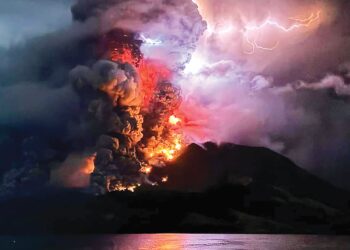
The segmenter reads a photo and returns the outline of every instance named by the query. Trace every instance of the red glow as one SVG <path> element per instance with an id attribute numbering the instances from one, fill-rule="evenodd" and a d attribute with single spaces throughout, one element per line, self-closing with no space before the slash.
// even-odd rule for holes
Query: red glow
<path id="1" fill-rule="evenodd" d="M 210 138 L 215 138 L 212 134 L 213 132 L 207 118 L 211 115 L 208 110 L 200 105 L 193 99 L 189 99 L 183 102 L 182 102 L 178 112 L 182 114 L 181 119 L 182 120 L 181 127 L 182 132 L 186 135 L 187 139 L 194 142 L 200 143 L 205 142 L 210 140 Z"/>
<path id="2" fill-rule="evenodd" d="M 161 63 L 154 60 L 145 59 L 140 55 L 136 53 L 126 45 L 121 49 L 114 49 L 111 55 L 111 60 L 117 62 L 130 63 L 135 66 L 139 74 L 141 91 L 143 94 L 143 103 L 142 107 L 145 112 L 153 112 L 154 107 L 149 105 L 155 98 L 158 94 L 163 97 L 158 100 L 160 106 L 165 105 L 163 108 L 165 112 L 169 112 L 169 114 L 163 114 L 165 119 L 159 119 L 158 124 L 153 125 L 152 131 L 158 135 L 151 137 L 146 143 L 142 151 L 145 156 L 146 160 L 145 166 L 140 169 L 140 172 L 146 175 L 150 174 L 153 166 L 159 166 L 175 159 L 180 155 L 184 147 L 185 143 L 182 133 L 181 126 L 181 119 L 173 114 L 177 114 L 178 105 L 172 106 L 170 105 L 175 105 L 166 98 L 174 98 L 175 103 L 177 103 L 177 95 L 162 93 L 162 91 L 167 91 L 167 88 L 163 86 L 163 90 L 159 89 L 159 83 L 168 84 L 172 76 L 171 71 Z M 168 179 L 162 179 L 162 182 L 166 182 Z"/>
<path id="3" fill-rule="evenodd" d="M 112 52 L 111 56 L 111 60 L 116 61 L 120 61 L 124 63 L 127 62 L 133 64 L 137 69 L 141 79 L 141 85 L 142 91 L 144 95 L 143 108 L 147 109 L 150 101 L 155 91 L 158 82 L 171 79 L 171 71 L 165 66 L 153 60 L 143 59 L 145 58 L 139 58 L 133 54 L 131 49 L 125 48 L 122 50 L 116 50 Z"/>

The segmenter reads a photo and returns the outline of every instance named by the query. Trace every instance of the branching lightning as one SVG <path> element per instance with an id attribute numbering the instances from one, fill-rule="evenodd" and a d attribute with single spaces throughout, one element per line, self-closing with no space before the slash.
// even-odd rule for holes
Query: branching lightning
<path id="1" fill-rule="evenodd" d="M 287 19 L 292 23 L 289 25 L 284 25 L 270 16 L 270 14 L 262 23 L 258 24 L 252 22 L 244 24 L 242 28 L 235 27 L 233 24 L 228 22 L 220 25 L 210 23 L 208 24 L 207 33 L 209 36 L 215 34 L 221 36 L 226 36 L 236 31 L 241 32 L 244 42 L 249 45 L 249 49 L 244 51 L 245 54 L 254 54 L 258 49 L 263 50 L 271 51 L 275 49 L 280 45 L 280 41 L 275 41 L 272 46 L 265 46 L 261 44 L 261 37 L 265 35 L 266 38 L 266 29 L 272 29 L 277 32 L 290 33 L 303 28 L 307 28 L 319 21 L 321 16 L 321 12 L 320 10 L 316 12 L 313 12 L 308 16 L 304 18 L 296 17 L 291 17 Z"/>
<path id="2" fill-rule="evenodd" d="M 262 32 L 265 28 L 270 27 L 274 28 L 282 32 L 288 33 L 301 28 L 306 28 L 308 27 L 320 19 L 321 11 L 315 13 L 311 13 L 308 17 L 304 19 L 298 18 L 287 18 L 295 22 L 289 26 L 284 26 L 277 21 L 271 19 L 271 17 L 267 18 L 264 22 L 259 25 L 246 25 L 243 31 L 243 36 L 246 42 L 251 46 L 251 50 L 244 52 L 247 54 L 253 54 L 257 49 L 268 50 L 273 50 L 278 47 L 280 41 L 276 41 L 274 45 L 270 47 L 265 47 L 259 44 L 258 40 L 258 36 L 260 32 Z"/>
<path id="3" fill-rule="evenodd" d="M 143 42 L 145 44 L 149 46 L 158 46 L 162 44 L 163 42 L 161 40 L 157 39 L 150 38 L 145 36 L 144 34 L 140 34 L 140 38 Z"/>

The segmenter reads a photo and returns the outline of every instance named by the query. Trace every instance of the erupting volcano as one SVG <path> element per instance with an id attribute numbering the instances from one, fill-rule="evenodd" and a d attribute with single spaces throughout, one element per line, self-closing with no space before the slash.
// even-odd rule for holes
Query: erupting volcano
<path id="1" fill-rule="evenodd" d="M 133 191 L 141 184 L 156 185 L 167 180 L 166 175 L 152 180 L 149 177 L 154 167 L 165 167 L 166 163 L 175 159 L 187 143 L 181 129 L 181 119 L 173 115 L 178 113 L 181 102 L 180 89 L 171 84 L 172 72 L 167 66 L 158 61 L 150 59 L 145 59 L 140 49 L 142 41 L 136 39 L 134 34 L 118 31 L 111 31 L 104 39 L 103 46 L 107 48 L 108 61 L 104 61 L 105 67 L 97 70 L 107 77 L 107 81 L 98 87 L 96 91 L 102 91 L 108 95 L 103 104 L 109 106 L 109 120 L 113 115 L 117 120 L 111 120 L 112 127 L 106 129 L 106 133 L 100 136 L 96 145 L 97 152 L 92 182 L 99 192 L 110 191 Z M 82 77 L 77 77 L 74 81 L 79 82 Z M 106 109 L 103 105 L 95 109 Z M 90 103 L 88 109 L 92 111 Z M 113 125 L 117 121 L 117 126 Z"/>
<path id="2" fill-rule="evenodd" d="M 12 236 L 19 232 L 62 233 L 138 233 L 199 232 L 333 234 L 350 232 L 349 197 L 350 131 L 350 48 L 349 17 L 350 1 L 344 0 L 53 0 L 13 0 L 0 2 L 0 10 L 17 12 L 0 16 L 0 216 L 0 231 Z M 63 5 L 65 10 L 65 22 L 54 15 Z M 36 10 L 29 12 L 19 10 L 22 5 Z M 42 11 L 44 3 L 54 7 L 49 11 Z M 214 242 L 214 248 L 230 246 L 224 244 Z M 35 27 L 42 25 L 43 31 L 35 34 Z M 189 246 L 180 242 L 173 249 Z M 127 236 L 126 244 L 136 238 Z M 60 26 L 51 27 L 57 19 Z M 110 248 L 110 241 L 103 241 Z"/>
<path id="3" fill-rule="evenodd" d="M 15 168 L 4 169 L 2 189 L 14 194 L 17 189 L 30 190 L 26 187 L 36 183 L 57 187 L 86 188 L 97 194 L 113 191 L 134 191 L 142 185 L 169 185 L 172 176 L 161 170 L 175 164 L 191 144 L 215 143 L 219 145 L 226 142 L 251 146 L 267 147 L 292 159 L 301 165 L 319 166 L 318 150 L 336 147 L 317 147 L 328 141 L 338 142 L 340 128 L 346 128 L 347 117 L 321 126 L 318 121 L 339 115 L 325 101 L 346 109 L 345 100 L 350 94 L 348 82 L 350 69 L 345 55 L 336 53 L 343 43 L 339 36 L 345 30 L 338 16 L 340 5 L 326 1 L 267 1 L 260 5 L 257 1 L 165 0 L 77 0 L 71 8 L 72 22 L 68 27 L 34 39 L 16 50 L 9 50 L 0 67 L 1 72 L 9 83 L 1 93 L 7 107 L 0 117 L 6 128 L 18 129 L 14 150 L 18 161 L 14 161 Z M 332 53 L 339 56 L 325 60 L 324 55 Z M 314 52 L 314 44 L 320 44 L 321 53 Z M 21 54 L 28 55 L 29 60 L 22 60 Z M 311 134 L 312 139 L 306 138 L 305 133 Z M 19 73 L 7 75 L 7 71 Z"/>
<path id="4" fill-rule="evenodd" d="M 236 4 L 236 12 L 226 12 L 226 0 L 211 10 L 212 3 L 208 1 L 158 1 L 158 5 L 151 1 L 86 1 L 80 0 L 72 9 L 75 20 L 86 23 L 93 17 L 98 19 L 97 29 L 99 33 L 95 46 L 98 60 L 91 66 L 79 66 L 71 72 L 71 82 L 86 105 L 87 115 L 94 118 L 99 129 L 99 136 L 96 132 L 96 144 L 88 150 L 96 153 L 95 166 L 91 181 L 96 192 L 134 190 L 141 185 L 158 185 L 168 180 L 168 176 L 152 175 L 154 168 L 163 168 L 178 157 L 188 144 L 195 143 L 232 141 L 238 143 L 267 146 L 278 151 L 284 151 L 285 147 L 270 130 L 275 124 L 265 125 L 272 115 L 265 111 L 274 99 L 275 91 L 270 86 L 273 80 L 267 77 L 258 69 L 254 69 L 261 59 L 262 53 L 278 53 L 310 36 L 328 19 L 327 5 L 320 3 L 306 4 L 304 10 L 297 6 L 286 8 L 286 16 L 277 8 L 267 10 L 257 11 L 248 4 Z M 231 46 L 228 41 L 234 41 Z"/>

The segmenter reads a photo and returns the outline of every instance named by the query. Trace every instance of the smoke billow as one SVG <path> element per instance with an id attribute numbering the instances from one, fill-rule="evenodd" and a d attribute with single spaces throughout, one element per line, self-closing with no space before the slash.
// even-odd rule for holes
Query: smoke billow
<path id="1" fill-rule="evenodd" d="M 113 190 L 111 179 L 116 180 L 119 184 L 123 179 L 132 177 L 137 178 L 140 165 L 137 160 L 136 155 L 136 146 L 143 136 L 142 132 L 143 118 L 140 112 L 142 97 L 138 76 L 135 68 L 129 64 L 118 64 L 114 62 L 104 60 L 96 62 L 91 68 L 84 66 L 78 66 L 70 72 L 71 81 L 77 92 L 81 95 L 80 99 L 84 101 L 86 115 L 80 123 L 91 125 L 91 132 L 96 136 L 93 141 L 96 141 L 94 148 L 97 153 L 96 158 L 96 166 L 95 175 L 99 175 L 97 182 L 96 186 L 100 186 L 104 187 L 107 181 L 107 190 Z M 131 183 L 136 180 L 130 179 L 126 181 Z"/>
<path id="2" fill-rule="evenodd" d="M 74 19 L 80 21 L 85 22 L 90 19 L 98 18 L 100 27 L 106 30 L 110 30 L 116 28 L 137 33 L 140 38 L 146 42 L 142 46 L 142 51 L 146 57 L 160 60 L 172 68 L 183 67 L 185 63 L 189 61 L 191 54 L 194 50 L 198 39 L 204 30 L 205 24 L 192 1 L 184 0 L 136 0 L 130 1 L 108 0 L 80 0 L 72 9 Z M 159 46 L 151 46 L 155 44 Z"/>
<path id="3" fill-rule="evenodd" d="M 0 123 L 5 139 L 12 133 L 16 134 L 11 154 L 17 156 L 12 165 L 2 167 L 3 177 L 2 194 L 7 194 L 49 184 L 59 186 L 79 188 L 91 185 L 94 192 L 99 193 L 116 190 L 133 190 L 143 182 L 151 183 L 147 177 L 150 167 L 164 164 L 165 152 L 171 157 L 175 150 L 158 147 L 172 146 L 171 142 L 167 145 L 172 129 L 166 122 L 174 108 L 178 107 L 179 91 L 168 82 L 168 68 L 179 69 L 188 61 L 198 39 L 204 30 L 205 25 L 195 5 L 190 1 L 153 1 L 79 0 L 72 8 L 73 22 L 70 26 L 49 34 L 31 39 L 2 53 L 3 58 L 0 64 L 1 81 L 0 88 L 1 102 L 4 108 L 0 112 Z M 160 39 L 159 46 L 153 48 L 154 43 L 149 37 Z"/>
<path id="4" fill-rule="evenodd" d="M 70 154 L 64 162 L 57 168 L 52 170 L 50 180 L 52 185 L 62 186 L 69 188 L 79 188 L 88 187 L 90 184 L 90 176 L 92 172 L 93 174 L 94 168 L 94 156 L 84 156 L 80 155 Z"/>

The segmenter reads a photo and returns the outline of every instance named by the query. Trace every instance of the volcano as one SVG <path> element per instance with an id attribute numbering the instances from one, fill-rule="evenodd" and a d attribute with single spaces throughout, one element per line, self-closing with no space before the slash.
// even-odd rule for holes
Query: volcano
<path id="1" fill-rule="evenodd" d="M 141 186 L 136 192 L 111 192 L 101 196 L 95 196 L 75 190 L 49 190 L 34 196 L 17 198 L 1 202 L 0 211 L 3 219 L 0 225 L 0 232 L 5 233 L 36 232 L 69 233 L 101 233 L 198 232 L 273 233 L 349 233 L 348 229 L 350 224 L 349 209 L 349 193 L 334 186 L 318 178 L 299 167 L 287 158 L 265 148 L 258 148 L 229 144 L 218 145 L 208 142 L 201 146 L 192 144 L 187 147 L 181 156 L 164 168 L 154 170 L 153 177 L 167 175 L 169 181 L 159 186 Z"/>
<path id="2" fill-rule="evenodd" d="M 344 205 L 337 197 L 345 197 L 347 193 L 336 188 L 299 167 L 287 158 L 266 148 L 260 147 L 251 147 L 227 143 L 227 144 L 218 145 L 207 141 L 202 147 L 192 143 L 184 153 L 174 162 L 169 164 L 165 171 L 170 177 L 165 187 L 173 189 L 196 192 L 214 188 L 223 185 L 260 186 L 282 189 L 296 196 L 314 199 L 336 207 Z"/>

